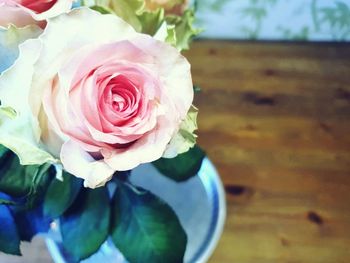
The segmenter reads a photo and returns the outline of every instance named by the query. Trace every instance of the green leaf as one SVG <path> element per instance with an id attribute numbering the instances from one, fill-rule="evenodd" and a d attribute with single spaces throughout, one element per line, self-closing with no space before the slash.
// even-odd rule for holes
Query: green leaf
<path id="1" fill-rule="evenodd" d="M 94 1 L 97 6 L 105 8 L 106 10 L 110 10 L 118 16 L 120 17 L 133 26 L 136 31 L 141 32 L 142 26 L 142 25 L 138 17 L 138 15 L 140 15 L 144 9 L 144 0 L 96 0 Z"/>
<path id="2" fill-rule="evenodd" d="M 14 153 L 10 151 L 5 151 L 7 152 L 1 155 L 0 162 L 0 191 L 10 195 L 14 197 L 22 197 L 27 195 L 30 191 L 33 179 L 33 173 L 36 167 L 28 166 L 21 166 L 17 157 Z"/>
<path id="3" fill-rule="evenodd" d="M 111 230 L 112 239 L 116 246 L 123 254 L 129 262 L 144 262 L 161 263 L 165 262 L 170 263 L 179 263 L 183 261 L 187 240 L 187 236 L 178 219 L 175 213 L 169 206 L 156 196 L 146 190 L 129 185 L 120 183 L 113 198 Z"/>
<path id="4" fill-rule="evenodd" d="M 168 158 L 173 158 L 178 155 L 186 152 L 196 144 L 196 140 L 197 136 L 194 132 L 198 128 L 197 124 L 197 120 L 198 110 L 195 106 L 192 105 L 187 114 L 186 118 L 182 122 L 179 131 L 173 137 L 169 143 L 166 150 L 163 155 L 163 157 Z"/>
<path id="5" fill-rule="evenodd" d="M 167 25 L 167 36 L 165 40 L 165 42 L 175 47 L 176 47 L 177 43 L 176 33 L 175 26 L 173 25 Z"/>
<path id="6" fill-rule="evenodd" d="M 0 203 L 6 203 L 13 217 L 17 230 L 19 236 L 21 241 L 31 241 L 32 237 L 39 233 L 46 233 L 50 227 L 51 219 L 43 216 L 42 201 L 40 200 L 36 206 L 31 207 L 26 204 L 24 198 L 14 198 L 6 194 L 0 192 Z"/>
<path id="7" fill-rule="evenodd" d="M 164 9 L 158 9 L 158 10 L 151 12 L 153 11 L 146 11 L 142 13 L 142 14 L 138 16 L 139 20 L 141 23 L 141 28 L 142 26 L 141 32 L 153 36 L 157 31 L 160 27 L 164 19 Z"/>
<path id="8" fill-rule="evenodd" d="M 162 174 L 174 180 L 179 182 L 184 181 L 196 175 L 200 169 L 203 160 L 205 156 L 205 152 L 198 147 L 199 146 L 195 146 L 188 151 L 188 152 L 181 154 L 174 158 L 170 159 L 165 158 L 161 158 L 158 160 L 152 163 Z"/>
<path id="9" fill-rule="evenodd" d="M 12 197 L 18 197 L 27 199 L 28 206 L 33 206 L 37 200 L 41 198 L 53 176 L 49 169 L 50 165 L 46 164 L 42 165 L 33 165 L 21 166 L 18 157 L 11 151 L 0 145 L 0 192 L 6 193 Z"/>
<path id="10" fill-rule="evenodd" d="M 175 26 L 173 25 L 168 25 L 166 21 L 163 21 L 160 26 L 157 30 L 156 33 L 152 36 L 156 39 L 160 41 L 165 42 L 175 47 L 176 47 L 176 37 Z"/>
<path id="11" fill-rule="evenodd" d="M 0 205 L 0 251 L 4 252 L 5 253 L 17 255 L 21 255 L 20 250 L 20 238 L 13 218 L 7 206 L 3 205 Z"/>
<path id="12" fill-rule="evenodd" d="M 49 230 L 51 221 L 49 218 L 43 216 L 43 209 L 42 204 L 38 206 L 29 210 L 19 206 L 11 206 L 10 209 L 13 215 L 15 222 L 17 226 L 18 232 L 21 240 L 30 242 L 35 235 L 39 233 L 45 233 Z"/>
<path id="13" fill-rule="evenodd" d="M 49 186 L 44 200 L 44 212 L 45 216 L 52 218 L 57 218 L 65 212 L 72 204 L 78 195 L 82 187 L 82 180 L 66 172 L 63 172 L 63 181 L 57 180 L 59 179 L 54 179 Z"/>
<path id="14" fill-rule="evenodd" d="M 102 14 L 110 14 L 114 12 L 106 7 L 99 6 L 95 5 L 96 6 L 91 6 L 90 8 Z"/>
<path id="15" fill-rule="evenodd" d="M 193 27 L 194 19 L 194 11 L 190 9 L 187 9 L 181 17 L 172 15 L 170 15 L 165 18 L 168 25 L 173 25 L 175 26 L 176 38 L 176 46 L 179 50 L 188 49 L 189 49 L 189 45 L 193 38 L 201 32 L 202 32 L 202 29 L 198 29 Z"/>
<path id="16" fill-rule="evenodd" d="M 102 187 L 95 189 L 89 189 L 83 188 L 82 190 L 73 204 L 60 218 L 60 226 L 64 247 L 69 254 L 74 257 L 75 260 L 79 261 L 87 258 L 96 252 L 104 242 L 108 236 L 110 216 L 110 209 L 108 192 L 106 187 Z"/>

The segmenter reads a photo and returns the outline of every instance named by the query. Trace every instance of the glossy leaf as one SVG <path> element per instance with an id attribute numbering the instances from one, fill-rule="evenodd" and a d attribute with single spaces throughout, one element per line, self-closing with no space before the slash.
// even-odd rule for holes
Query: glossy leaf
<path id="1" fill-rule="evenodd" d="M 167 158 L 162 158 L 152 163 L 162 174 L 176 181 L 184 181 L 189 179 L 197 174 L 201 167 L 202 162 L 205 156 L 205 152 L 198 147 L 199 146 L 195 146 L 188 151 L 188 152 L 181 154 L 174 158 L 169 159 Z"/>
<path id="2" fill-rule="evenodd" d="M 65 212 L 72 204 L 78 195 L 82 187 L 82 180 L 66 172 L 63 172 L 63 181 L 57 180 L 59 179 L 54 179 L 50 184 L 46 193 L 44 201 L 44 214 L 51 218 L 57 218 Z"/>
<path id="3" fill-rule="evenodd" d="M 5 193 L 14 198 L 26 198 L 29 206 L 34 206 L 34 203 L 40 199 L 46 190 L 48 184 L 51 180 L 54 175 L 52 171 L 50 171 L 50 165 L 46 164 L 42 165 L 31 165 L 21 166 L 18 157 L 11 151 L 0 145 L 0 192 Z"/>
<path id="4" fill-rule="evenodd" d="M 45 218 L 43 215 L 42 202 L 42 194 L 37 194 L 33 196 L 16 198 L 10 196 L 4 193 L 0 193 L 0 204 L 6 204 L 10 211 L 17 229 L 17 231 L 21 241 L 30 241 L 36 234 L 40 233 L 44 233 L 48 231 L 51 222 L 49 218 Z M 29 200 L 32 200 L 31 205 L 28 204 Z M 38 199 L 35 202 L 34 199 Z"/>
<path id="5" fill-rule="evenodd" d="M 17 230 L 16 225 L 8 207 L 4 205 L 0 205 L 0 251 L 4 252 L 9 254 L 20 255 L 20 238 Z"/>
<path id="6" fill-rule="evenodd" d="M 69 254 L 77 261 L 87 258 L 96 252 L 107 238 L 109 230 L 110 213 L 110 209 L 108 192 L 106 187 L 101 187 L 96 189 L 82 189 L 82 190 L 72 206 L 60 217 L 60 226 L 64 247 Z"/>
<path id="7" fill-rule="evenodd" d="M 174 211 L 167 204 L 150 192 L 140 188 L 136 188 L 128 184 L 120 183 L 118 188 L 113 198 L 111 230 L 112 230 L 112 239 L 116 246 L 123 254 L 129 262 L 144 262 L 161 263 L 165 262 L 170 263 L 178 263 L 183 262 L 183 258 L 185 251 L 187 241 L 187 237 Z"/>
<path id="8" fill-rule="evenodd" d="M 44 217 L 42 205 L 36 207 L 28 210 L 21 207 L 15 206 L 11 206 L 11 210 L 15 220 L 20 238 L 23 241 L 31 241 L 34 236 L 40 233 L 45 233 L 49 230 L 51 221 L 50 218 Z"/>

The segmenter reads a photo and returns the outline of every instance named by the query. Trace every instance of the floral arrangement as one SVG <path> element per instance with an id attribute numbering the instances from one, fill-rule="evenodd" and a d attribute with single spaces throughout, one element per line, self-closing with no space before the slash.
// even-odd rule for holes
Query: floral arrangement
<path id="1" fill-rule="evenodd" d="M 31 240 L 35 234 L 47 232 L 54 221 L 59 224 L 65 250 L 77 261 L 87 258 L 96 252 L 109 236 L 129 262 L 182 262 L 186 247 L 187 238 L 179 220 L 171 207 L 154 194 L 131 183 L 129 177 L 132 170 L 140 164 L 151 163 L 164 175 L 176 181 L 183 181 L 197 174 L 205 154 L 195 143 L 197 109 L 192 105 L 194 93 L 189 62 L 180 54 L 181 50 L 189 48 L 189 42 L 200 31 L 193 27 L 194 11 L 186 0 L 96 0 L 76 2 L 69 0 L 0 0 L 0 230 L 0 251 L 11 254 L 20 255 L 20 242 Z"/>

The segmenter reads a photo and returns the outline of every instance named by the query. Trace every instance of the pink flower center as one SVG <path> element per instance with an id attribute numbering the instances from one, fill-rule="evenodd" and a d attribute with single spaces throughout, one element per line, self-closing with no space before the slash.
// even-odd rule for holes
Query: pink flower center
<path id="1" fill-rule="evenodd" d="M 136 86 L 126 77 L 123 75 L 118 75 L 110 80 L 103 91 L 103 95 L 99 104 L 106 110 L 102 111 L 106 118 L 110 120 L 113 124 L 120 123 L 118 124 L 124 123 L 136 115 L 140 106 L 142 102 L 140 99 L 140 92 Z"/>

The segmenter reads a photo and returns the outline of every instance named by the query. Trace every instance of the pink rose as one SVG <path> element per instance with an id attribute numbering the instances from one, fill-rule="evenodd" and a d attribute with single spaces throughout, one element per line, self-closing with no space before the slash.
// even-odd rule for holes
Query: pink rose
<path id="1" fill-rule="evenodd" d="M 40 39 L 25 42 L 21 47 L 20 57 L 15 65 L 0 80 L 3 87 L 15 83 L 16 87 L 11 87 L 12 95 L 17 89 L 23 91 L 18 93 L 15 103 L 25 111 L 23 104 L 29 100 L 34 134 L 39 134 L 39 145 L 42 145 L 54 156 L 59 158 L 67 171 L 85 180 L 85 186 L 95 187 L 103 184 L 110 179 L 114 172 L 132 169 L 142 163 L 152 162 L 163 156 L 171 140 L 177 133 L 182 122 L 185 118 L 193 100 L 193 90 L 189 63 L 176 49 L 147 35 L 138 33 L 128 24 L 114 15 L 103 15 L 86 8 L 81 8 L 50 21 Z M 25 63 L 30 63 L 30 70 L 23 67 Z M 15 108 L 17 113 L 21 108 Z"/>
<path id="2" fill-rule="evenodd" d="M 188 5 L 189 4 L 189 0 L 145 0 L 145 4 L 147 9 L 153 11 L 159 8 L 164 8 L 164 9 L 167 14 L 182 15 L 182 14 Z"/>
<path id="3" fill-rule="evenodd" d="M 43 21 L 47 19 L 68 11 L 71 8 L 73 0 L 0 0 L 0 26 L 6 27 L 10 24 L 14 24 L 18 27 L 22 27 L 34 23 L 39 23 L 42 27 L 46 24 L 43 22 L 36 22 L 39 21 Z"/>

